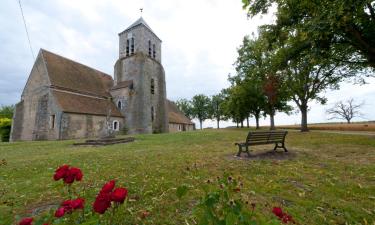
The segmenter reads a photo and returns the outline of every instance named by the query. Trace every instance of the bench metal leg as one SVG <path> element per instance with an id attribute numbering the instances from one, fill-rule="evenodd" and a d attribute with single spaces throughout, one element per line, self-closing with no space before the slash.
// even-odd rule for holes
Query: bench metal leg
<path id="1" fill-rule="evenodd" d="M 239 149 L 238 154 L 237 152 L 237 157 L 240 157 L 241 155 L 242 150 L 242 146 L 240 145 L 238 145 Z"/>
<path id="2" fill-rule="evenodd" d="M 246 152 L 248 156 L 249 158 L 250 156 L 249 147 L 247 145 L 246 148 Z"/>
<path id="3" fill-rule="evenodd" d="M 286 149 L 284 142 L 282 145 L 282 149 L 283 148 L 285 152 L 288 152 L 287 147 Z"/>
<path id="4" fill-rule="evenodd" d="M 276 143 L 274 149 L 272 150 L 276 151 L 277 148 L 283 148 L 284 150 L 284 152 L 288 152 L 287 147 L 286 149 L 284 142 L 283 144 L 282 142 L 280 147 L 278 143 Z"/>

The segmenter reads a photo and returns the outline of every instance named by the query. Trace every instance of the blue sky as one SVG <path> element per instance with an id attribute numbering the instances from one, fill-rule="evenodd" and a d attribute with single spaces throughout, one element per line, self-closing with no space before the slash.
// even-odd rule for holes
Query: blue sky
<path id="1" fill-rule="evenodd" d="M 229 73 L 234 73 L 233 63 L 236 57 L 236 48 L 240 45 L 244 35 L 257 31 L 257 26 L 272 21 L 272 14 L 248 20 L 239 0 L 193 0 L 189 1 L 173 0 L 143 0 L 139 1 L 121 0 L 104 1 L 100 0 L 57 0 L 51 1 L 29 0 L 21 0 L 35 56 L 41 47 L 107 73 L 113 76 L 113 66 L 118 56 L 118 34 L 137 19 L 140 15 L 139 8 L 144 8 L 143 17 L 155 32 L 162 40 L 162 62 L 166 72 L 168 98 L 172 100 L 183 98 L 190 98 L 196 94 L 213 95 L 228 86 L 227 77 Z M 17 0 L 2 0 L 0 10 L 0 105 L 15 104 L 20 100 L 20 96 L 34 61 L 30 51 L 19 7 Z M 368 79 L 369 84 L 362 86 L 354 86 L 350 84 L 343 84 L 341 90 L 323 93 L 329 100 L 326 106 L 321 106 L 312 102 L 309 117 L 309 122 L 323 122 L 327 120 L 325 109 L 339 100 L 347 99 L 352 97 L 359 102 L 365 101 L 366 105 L 363 109 L 364 119 L 375 119 L 374 105 L 375 95 L 375 79 Z M 279 113 L 276 118 L 276 124 L 294 124 L 300 122 L 299 113 L 288 116 Z M 214 126 L 215 122 L 205 121 L 204 126 Z M 268 119 L 264 119 L 261 124 L 268 124 Z M 232 124 L 228 121 L 224 126 Z"/>

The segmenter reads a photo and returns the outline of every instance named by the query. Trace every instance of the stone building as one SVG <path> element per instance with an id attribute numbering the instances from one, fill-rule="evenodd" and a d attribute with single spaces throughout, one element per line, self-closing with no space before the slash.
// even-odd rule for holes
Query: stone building
<path id="1" fill-rule="evenodd" d="M 97 137 L 106 132 L 107 128 L 119 132 L 126 129 L 130 134 L 143 133 L 156 133 L 194 130 L 194 125 L 182 112 L 178 110 L 175 104 L 166 99 L 166 85 L 164 69 L 161 63 L 161 41 L 141 17 L 128 28 L 119 34 L 119 57 L 114 67 L 114 79 L 109 75 L 79 63 L 42 49 L 40 50 L 24 89 L 20 101 L 15 108 L 11 134 L 11 141 L 24 140 L 50 140 Z"/>

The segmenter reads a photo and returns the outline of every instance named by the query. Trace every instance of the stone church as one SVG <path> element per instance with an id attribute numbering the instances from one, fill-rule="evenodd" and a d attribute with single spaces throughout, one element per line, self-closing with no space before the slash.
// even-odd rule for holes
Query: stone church
<path id="1" fill-rule="evenodd" d="M 118 132 L 126 130 L 129 134 L 174 132 L 193 130 L 195 126 L 173 103 L 166 98 L 166 83 L 164 69 L 161 63 L 161 41 L 158 37 L 141 17 L 129 27 L 119 34 L 119 57 L 114 66 L 114 79 L 109 75 L 46 50 L 40 50 L 21 96 L 21 101 L 16 105 L 14 115 L 11 133 L 11 141 L 26 140 L 50 140 L 99 137 L 109 129 Z"/>

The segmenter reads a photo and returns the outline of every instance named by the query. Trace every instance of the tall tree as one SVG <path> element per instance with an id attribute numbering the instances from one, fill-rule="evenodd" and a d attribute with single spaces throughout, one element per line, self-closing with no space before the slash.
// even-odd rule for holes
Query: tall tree
<path id="1" fill-rule="evenodd" d="M 298 59 L 304 50 L 312 48 L 314 52 L 324 56 L 327 51 L 335 52 L 337 54 L 329 54 L 333 59 L 344 62 L 355 67 L 370 67 L 375 68 L 375 1 L 371 0 L 266 0 L 242 0 L 245 9 L 247 10 L 250 17 L 260 14 L 268 13 L 269 9 L 275 5 L 277 8 L 275 24 L 265 26 L 270 33 L 271 42 L 283 41 L 287 37 L 293 37 L 297 29 L 304 34 L 302 37 L 294 37 L 294 41 L 291 45 L 285 46 L 284 51 L 279 52 L 285 57 L 279 57 L 286 64 L 290 58 Z M 348 61 L 346 56 L 351 56 Z"/>
<path id="2" fill-rule="evenodd" d="M 330 119 L 344 119 L 346 120 L 348 124 L 350 124 L 352 119 L 356 117 L 361 117 L 362 115 L 360 111 L 361 107 L 365 104 L 363 103 L 355 103 L 354 99 L 350 99 L 345 101 L 340 101 L 336 103 L 335 104 L 332 108 L 329 109 L 325 112 L 331 116 Z"/>
<path id="3" fill-rule="evenodd" d="M 281 71 L 282 74 L 285 78 L 288 85 L 288 90 L 293 100 L 298 107 L 301 113 L 301 132 L 308 131 L 307 119 L 308 105 L 310 101 L 314 100 L 324 105 L 327 99 L 323 96 L 320 96 L 320 93 L 328 89 L 338 89 L 341 81 L 357 76 L 356 71 L 352 69 L 344 64 L 331 59 L 330 57 L 324 58 L 319 57 L 306 51 L 300 58 L 289 60 L 287 68 Z"/>
<path id="4" fill-rule="evenodd" d="M 186 99 L 182 98 L 184 99 L 177 100 L 176 103 L 177 106 L 185 115 L 186 116 L 190 119 L 192 119 L 192 105 L 190 101 Z"/>
<path id="5" fill-rule="evenodd" d="M 202 129 L 202 124 L 204 120 L 212 118 L 211 117 L 211 111 L 212 113 L 211 106 L 210 98 L 205 95 L 201 94 L 194 96 L 191 101 L 192 108 L 192 112 L 191 113 L 192 117 L 198 119 L 200 123 L 200 129 Z"/>
<path id="6" fill-rule="evenodd" d="M 216 95 L 213 95 L 211 99 L 212 115 L 213 118 L 216 119 L 217 123 L 217 129 L 221 128 L 220 127 L 219 125 L 220 121 L 221 120 L 225 119 L 223 106 L 224 98 L 223 94 L 220 93 Z"/>
<path id="7" fill-rule="evenodd" d="M 10 105 L 6 106 L 1 106 L 0 109 L 0 118 L 7 118 L 12 119 L 14 110 L 14 107 L 15 109 L 14 105 Z"/>
<path id="8" fill-rule="evenodd" d="M 247 36 L 244 38 L 243 43 L 238 50 L 238 57 L 235 63 L 236 69 L 238 73 L 238 77 L 232 78 L 232 82 L 239 83 L 245 81 L 259 85 L 262 95 L 267 98 L 256 98 L 260 101 L 266 101 L 265 104 L 261 104 L 264 113 L 268 114 L 270 117 L 270 128 L 275 130 L 274 117 L 277 111 L 282 112 L 289 112 L 292 108 L 287 104 L 288 100 L 288 95 L 286 89 L 285 79 L 277 74 L 277 71 L 272 60 L 275 58 L 275 51 L 273 50 L 271 45 L 266 38 L 261 35 L 251 38 Z"/>

